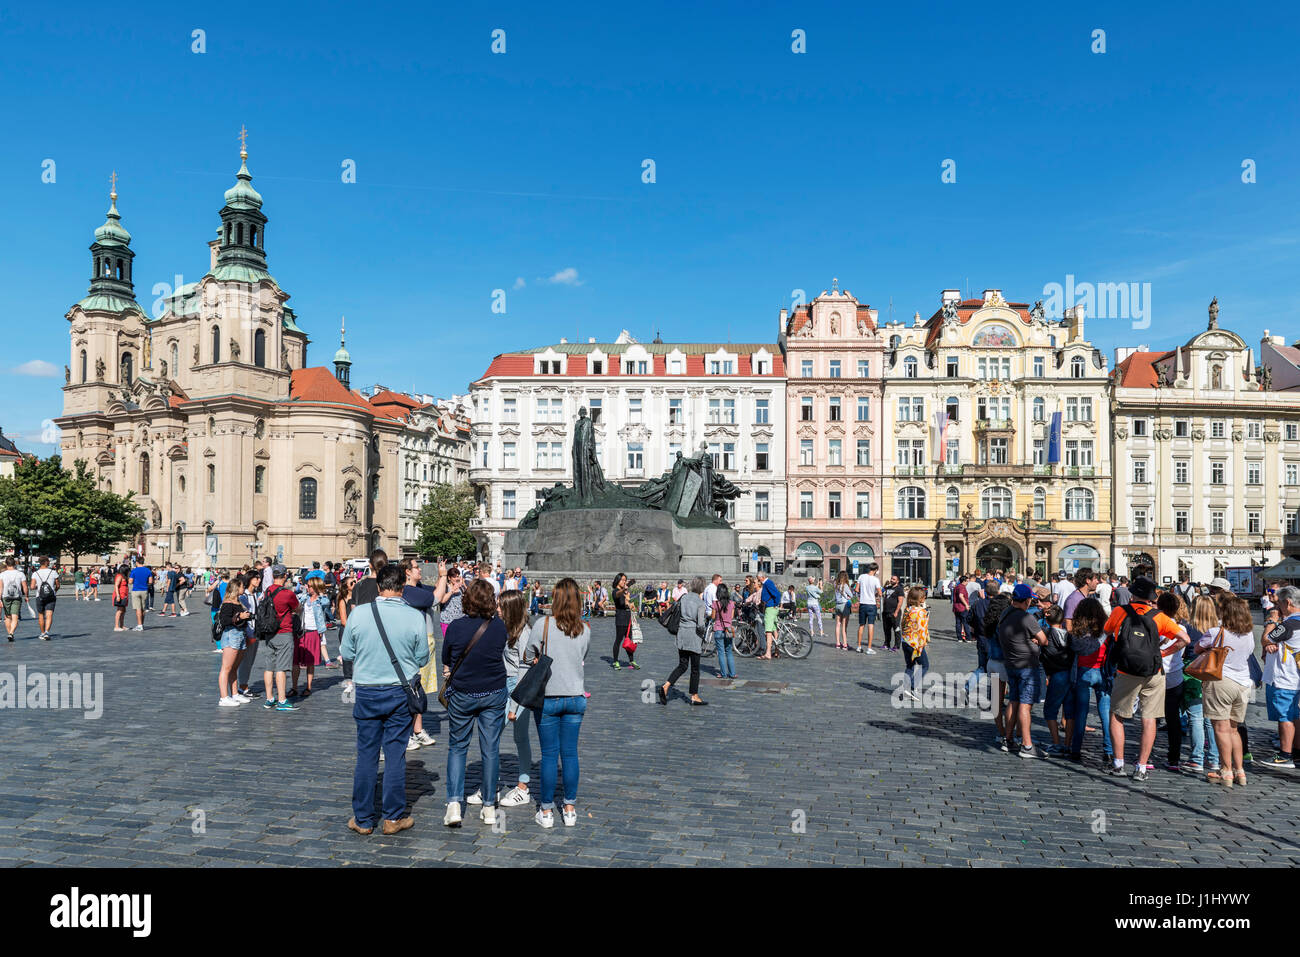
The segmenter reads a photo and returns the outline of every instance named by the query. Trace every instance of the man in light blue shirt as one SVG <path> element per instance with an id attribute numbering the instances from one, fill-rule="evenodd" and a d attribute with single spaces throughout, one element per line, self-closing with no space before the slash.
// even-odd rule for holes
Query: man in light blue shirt
<path id="1" fill-rule="evenodd" d="M 406 813 L 406 751 L 413 724 L 406 693 L 381 636 L 378 617 L 403 676 L 413 685 L 419 681 L 419 671 L 430 658 L 424 615 L 402 601 L 403 573 L 398 564 L 386 564 L 377 573 L 378 599 L 368 605 L 357 606 L 350 615 L 342 639 L 341 657 L 351 663 L 355 692 L 354 716 L 357 726 L 357 755 L 352 802 L 354 814 L 347 827 L 361 834 L 372 834 L 375 820 L 374 794 L 381 744 L 386 758 L 382 794 L 382 833 L 390 836 L 413 826 L 413 818 Z"/>

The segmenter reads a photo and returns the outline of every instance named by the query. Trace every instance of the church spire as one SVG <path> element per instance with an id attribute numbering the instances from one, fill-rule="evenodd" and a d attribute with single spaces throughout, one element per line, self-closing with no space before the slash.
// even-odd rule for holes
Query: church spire
<path id="1" fill-rule="evenodd" d="M 92 277 L 90 287 L 90 296 L 105 296 L 112 300 L 126 300 L 111 308 L 118 308 L 133 303 L 132 263 L 134 254 L 130 247 L 131 236 L 121 223 L 121 218 L 116 206 L 118 195 L 116 188 L 116 174 L 114 170 L 111 178 L 110 195 L 110 206 L 105 223 L 96 230 L 90 250 L 92 254 Z"/>
<path id="2" fill-rule="evenodd" d="M 337 379 L 346 387 L 350 387 L 350 377 L 351 357 L 345 346 L 345 317 L 341 317 L 340 334 L 340 348 L 334 355 L 335 374 Z"/>
<path id="3" fill-rule="evenodd" d="M 235 185 L 226 191 L 220 215 L 222 221 L 216 264 L 212 273 L 217 280 L 254 283 L 269 277 L 264 246 L 264 236 L 267 219 L 261 211 L 262 197 L 251 185 L 251 176 L 247 164 L 247 130 L 241 126 L 239 139 L 241 164 Z"/>

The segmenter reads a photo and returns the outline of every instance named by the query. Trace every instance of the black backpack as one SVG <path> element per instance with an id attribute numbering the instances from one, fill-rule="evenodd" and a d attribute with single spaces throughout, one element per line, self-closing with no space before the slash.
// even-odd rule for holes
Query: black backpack
<path id="1" fill-rule="evenodd" d="M 283 587 L 269 589 L 263 596 L 257 605 L 254 622 L 254 635 L 256 639 L 264 641 L 273 638 L 280 631 L 281 617 L 277 613 L 274 606 L 274 597 Z"/>
<path id="2" fill-rule="evenodd" d="M 681 621 L 680 602 L 674 602 L 669 608 L 659 615 L 658 620 L 661 625 L 671 634 L 675 636 L 678 633 Z"/>
<path id="3" fill-rule="evenodd" d="M 1155 618 L 1157 611 L 1153 606 L 1140 615 L 1131 605 L 1124 605 L 1125 615 L 1107 658 L 1108 663 L 1112 662 L 1116 669 L 1134 677 L 1149 678 L 1162 671 L 1160 647 L 1162 641 Z"/>

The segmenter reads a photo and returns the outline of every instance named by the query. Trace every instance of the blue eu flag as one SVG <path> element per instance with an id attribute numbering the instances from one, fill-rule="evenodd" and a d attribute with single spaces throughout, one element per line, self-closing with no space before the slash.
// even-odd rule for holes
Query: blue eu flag
<path id="1" fill-rule="evenodd" d="M 1059 464 L 1061 460 L 1061 441 L 1062 413 L 1058 411 L 1052 414 L 1051 423 L 1049 434 L 1047 460 L 1048 464 Z"/>

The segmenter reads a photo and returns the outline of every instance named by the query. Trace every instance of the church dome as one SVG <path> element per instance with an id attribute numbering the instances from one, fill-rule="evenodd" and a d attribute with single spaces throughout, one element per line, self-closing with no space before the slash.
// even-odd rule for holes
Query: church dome
<path id="1" fill-rule="evenodd" d="M 117 195 L 115 191 L 111 193 L 111 205 L 107 215 L 106 222 L 95 231 L 95 242 L 101 245 L 129 245 L 131 237 L 128 231 L 121 225 L 120 216 L 115 206 Z"/>
<path id="2" fill-rule="evenodd" d="M 225 192 L 224 196 L 225 206 L 236 209 L 260 209 L 262 202 L 262 197 L 251 185 L 251 176 L 246 164 L 247 152 L 241 151 L 241 167 L 237 175 L 237 183 Z"/>

